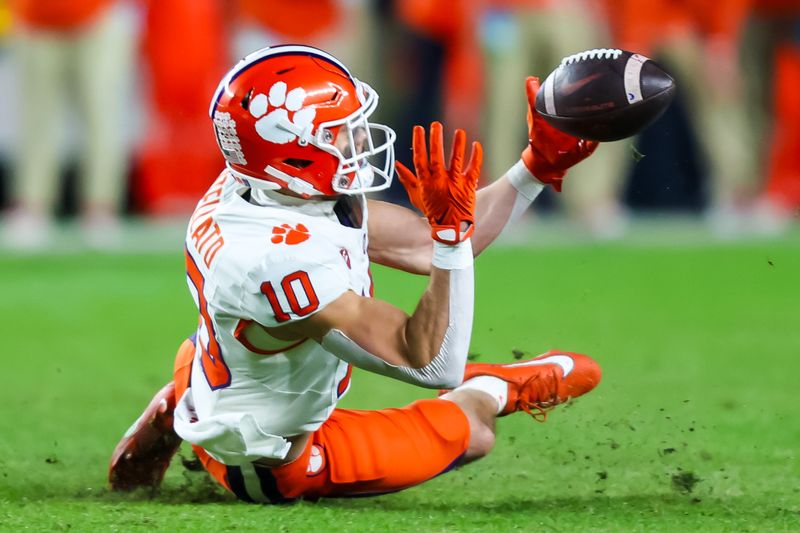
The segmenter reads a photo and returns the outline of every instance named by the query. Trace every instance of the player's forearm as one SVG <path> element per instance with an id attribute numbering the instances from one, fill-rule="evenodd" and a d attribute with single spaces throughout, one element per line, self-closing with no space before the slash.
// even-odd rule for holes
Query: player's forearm
<path id="1" fill-rule="evenodd" d="M 474 278 L 472 260 L 471 242 L 468 240 L 455 246 L 434 243 L 433 267 L 429 285 L 414 313 L 407 323 L 406 336 L 408 355 L 412 364 L 410 369 L 400 369 L 401 374 L 419 384 L 427 386 L 452 386 L 461 382 L 467 355 L 471 334 L 474 303 Z"/>
<path id="2" fill-rule="evenodd" d="M 448 326 L 450 302 L 450 283 L 451 271 L 433 268 L 430 277 L 429 283 L 414 311 L 406 323 L 403 333 L 405 355 L 410 365 L 415 368 L 420 368 L 428 364 L 433 360 L 440 349 Z"/>
<path id="3" fill-rule="evenodd" d="M 432 243 L 430 236 L 430 227 L 426 219 L 410 209 L 379 201 L 369 200 L 369 257 L 372 262 L 414 274 L 431 274 Z"/>
<path id="4" fill-rule="evenodd" d="M 476 197 L 476 228 L 472 238 L 473 242 L 473 251 L 476 257 L 498 237 L 510 218 L 517 192 L 511 185 L 504 174 L 502 177 L 491 184 L 479 190 Z"/>
<path id="5" fill-rule="evenodd" d="M 544 185 L 535 180 L 520 161 L 500 178 L 491 184 L 479 190 L 476 196 L 476 227 L 472 238 L 474 255 L 478 255 L 496 239 L 510 222 L 522 215 L 528 207 L 543 189 Z"/>
<path id="6" fill-rule="evenodd" d="M 329 327 L 312 336 L 320 339 L 322 346 L 332 354 L 360 368 L 426 388 L 452 388 L 462 381 L 472 327 L 474 296 L 474 282 L 471 245 L 468 241 L 455 246 L 435 244 L 433 264 L 435 265 L 429 286 L 412 316 L 408 317 L 399 311 L 364 299 L 360 299 L 358 327 L 354 324 L 336 325 L 343 318 L 339 312 L 330 313 Z M 306 322 L 314 323 L 318 318 L 313 317 Z M 327 308 L 320 314 L 328 314 Z"/>

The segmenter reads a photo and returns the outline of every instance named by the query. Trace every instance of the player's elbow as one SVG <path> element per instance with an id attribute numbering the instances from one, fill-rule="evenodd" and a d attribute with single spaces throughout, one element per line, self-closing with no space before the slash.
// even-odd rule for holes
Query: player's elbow
<path id="1" fill-rule="evenodd" d="M 432 362 L 424 367 L 410 370 L 410 373 L 416 377 L 416 384 L 425 388 L 436 389 L 452 389 L 458 386 L 462 383 L 464 374 L 464 369 L 463 365 L 444 365 L 442 358 L 435 358 Z"/>
<path id="2" fill-rule="evenodd" d="M 464 373 L 464 369 L 461 368 L 442 377 L 433 388 L 440 389 L 453 389 L 457 387 L 462 384 L 463 380 Z"/>
<path id="3" fill-rule="evenodd" d="M 422 356 L 420 351 L 410 351 L 403 356 L 406 361 L 406 366 L 417 371 L 425 369 L 435 361 L 438 353 L 424 354 Z"/>
<path id="4" fill-rule="evenodd" d="M 421 379 L 407 380 L 411 383 L 422 388 L 435 390 L 444 389 L 451 390 L 449 389 L 454 389 L 462 384 L 463 374 L 462 372 L 462 378 L 449 378 Z"/>
<path id="5" fill-rule="evenodd" d="M 402 345 L 400 352 L 406 366 L 417 371 L 425 369 L 434 364 L 441 355 L 442 349 L 444 343 L 443 339 L 435 339 L 434 335 L 420 335 L 412 337 L 408 330 L 408 324 L 405 331 L 403 332 Z"/>
<path id="6" fill-rule="evenodd" d="M 439 389 L 452 389 L 461 384 L 463 380 L 465 362 L 467 358 L 466 346 L 459 342 L 454 342 L 455 338 L 448 329 L 438 346 L 427 346 L 418 348 L 413 355 L 408 353 L 407 360 L 407 372 L 414 377 L 417 384 L 426 388 Z"/>

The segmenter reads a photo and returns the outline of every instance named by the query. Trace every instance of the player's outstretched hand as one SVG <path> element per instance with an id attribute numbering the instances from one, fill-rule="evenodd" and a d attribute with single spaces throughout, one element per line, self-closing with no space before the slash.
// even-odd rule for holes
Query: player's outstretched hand
<path id="1" fill-rule="evenodd" d="M 432 122 L 430 129 L 430 158 L 426 144 L 424 127 L 415 126 L 413 133 L 413 158 L 416 175 L 400 163 L 396 163 L 398 175 L 413 204 L 425 214 L 431 226 L 432 236 L 435 240 L 447 244 L 456 244 L 465 240 L 471 236 L 474 230 L 475 216 L 475 195 L 482 163 L 482 145 L 473 141 L 469 160 L 465 168 L 464 161 L 466 142 L 466 132 L 460 129 L 455 131 L 449 167 L 445 163 L 443 140 L 443 128 L 440 122 Z"/>
<path id="2" fill-rule="evenodd" d="M 529 146 L 522 152 L 522 158 L 527 168 L 540 182 L 552 185 L 556 191 L 561 191 L 563 179 L 568 169 L 591 155 L 598 146 L 598 142 L 579 139 L 556 129 L 543 120 L 535 108 L 536 95 L 540 89 L 539 78 L 529 76 L 526 80 L 526 91 L 528 102 L 528 108 Z"/>
<path id="3" fill-rule="evenodd" d="M 405 189 L 412 205 L 421 212 L 425 213 L 425 209 L 423 203 L 419 181 L 416 175 L 404 165 L 398 161 L 395 165 L 397 171 L 397 175 L 401 183 Z"/>

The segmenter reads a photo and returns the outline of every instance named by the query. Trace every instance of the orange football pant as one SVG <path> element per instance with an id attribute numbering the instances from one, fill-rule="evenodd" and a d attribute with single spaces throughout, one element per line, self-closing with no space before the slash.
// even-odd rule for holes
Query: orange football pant
<path id="1" fill-rule="evenodd" d="M 403 408 L 368 411 L 336 409 L 325 423 L 314 433 L 302 455 L 290 464 L 271 468 L 253 464 L 229 466 L 216 461 L 203 448 L 193 447 L 207 471 L 228 490 L 242 500 L 254 503 L 281 503 L 301 498 L 313 500 L 322 497 L 340 497 L 381 494 L 398 491 L 421 483 L 453 468 L 468 448 L 470 430 L 466 415 L 455 403 L 440 399 L 419 400 Z M 188 386 L 194 352 L 194 344 L 188 339 L 179 349 L 175 363 L 176 396 L 180 398 Z"/>

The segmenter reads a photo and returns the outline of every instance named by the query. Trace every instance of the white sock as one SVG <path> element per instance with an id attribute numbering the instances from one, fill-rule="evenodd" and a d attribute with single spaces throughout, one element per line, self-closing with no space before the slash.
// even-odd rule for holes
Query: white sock
<path id="1" fill-rule="evenodd" d="M 477 390 L 486 393 L 496 400 L 498 404 L 496 414 L 499 414 L 505 407 L 508 400 L 508 383 L 497 377 L 483 375 L 470 379 L 458 387 L 453 391 L 468 390 Z"/>

